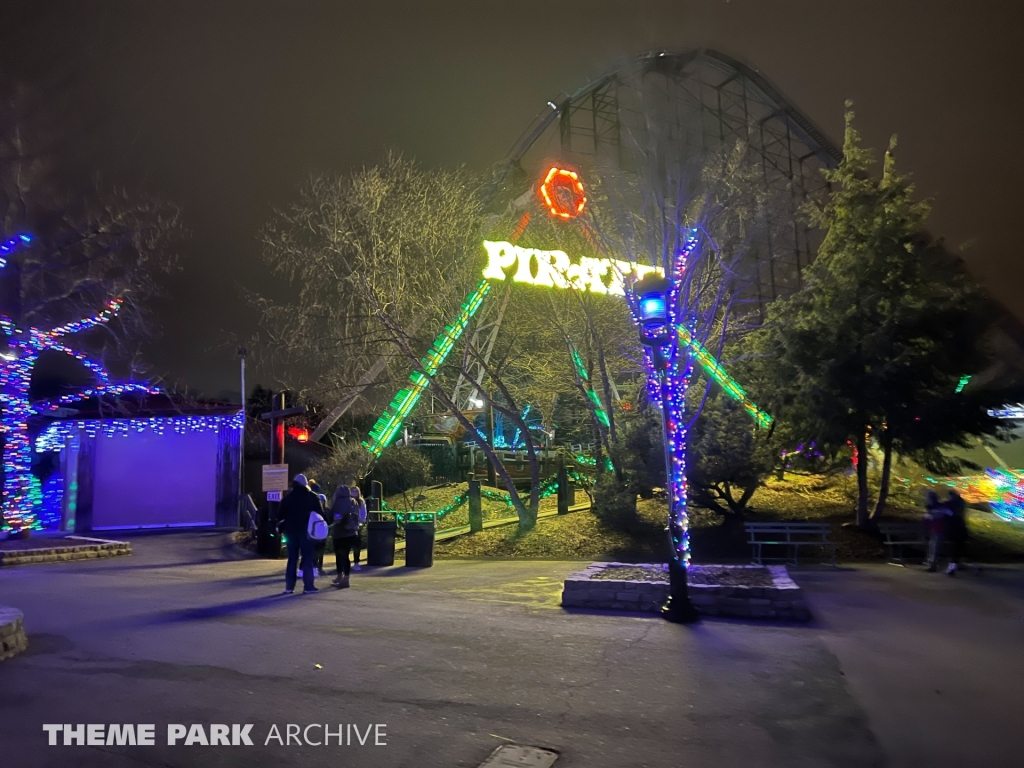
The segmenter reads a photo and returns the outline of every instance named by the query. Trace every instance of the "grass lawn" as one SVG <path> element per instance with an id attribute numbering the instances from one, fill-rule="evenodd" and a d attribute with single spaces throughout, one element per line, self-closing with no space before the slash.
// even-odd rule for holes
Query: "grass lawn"
<path id="1" fill-rule="evenodd" d="M 477 557 L 602 560 L 628 562 L 661 562 L 666 559 L 665 500 L 651 499 L 638 502 L 639 523 L 629 532 L 609 530 L 589 511 L 540 520 L 535 529 L 521 535 L 516 526 L 506 526 L 436 544 L 436 558 L 473 558 Z M 755 494 L 745 519 L 752 521 L 794 520 L 831 523 L 839 561 L 851 562 L 884 560 L 887 551 L 878 538 L 846 524 L 854 522 L 855 497 L 852 479 L 787 475 L 785 481 L 770 480 Z M 1024 561 L 1024 524 L 1005 522 L 986 511 L 971 510 L 967 513 L 971 536 L 967 551 L 968 559 L 986 562 Z M 742 528 L 727 528 L 722 516 L 712 511 L 691 507 L 691 545 L 694 562 L 749 562 L 750 554 Z M 887 519 L 919 521 L 922 514 L 917 490 L 895 489 L 887 508 Z M 449 502 L 454 495 L 466 489 L 455 485 L 408 494 L 416 509 L 438 508 Z M 464 506 L 439 521 L 439 529 L 468 524 L 468 508 Z M 484 519 L 510 516 L 512 511 L 503 504 L 484 500 Z M 542 503 L 542 509 L 556 508 L 553 496 Z M 387 502 L 398 509 L 401 496 Z"/>

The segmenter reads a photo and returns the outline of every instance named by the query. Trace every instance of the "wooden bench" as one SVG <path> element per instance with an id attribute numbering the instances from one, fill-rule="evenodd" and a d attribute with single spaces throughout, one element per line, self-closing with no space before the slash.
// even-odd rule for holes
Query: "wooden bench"
<path id="1" fill-rule="evenodd" d="M 914 523 L 910 522 L 884 522 L 878 524 L 878 529 L 889 552 L 890 561 L 903 565 L 904 559 L 903 555 L 906 547 L 913 547 L 922 550 L 923 555 L 927 555 L 928 535 L 923 522 Z"/>
<path id="2" fill-rule="evenodd" d="M 781 522 L 747 522 L 745 526 L 748 536 L 748 541 L 753 551 L 753 562 L 763 565 L 766 560 L 799 564 L 799 551 L 801 547 L 812 547 L 820 549 L 830 560 L 831 564 L 835 566 L 836 544 L 829 539 L 831 532 L 831 525 L 827 523 Z M 786 557 L 766 558 L 763 554 L 763 547 L 767 546 L 787 547 L 792 554 L 792 558 Z"/>

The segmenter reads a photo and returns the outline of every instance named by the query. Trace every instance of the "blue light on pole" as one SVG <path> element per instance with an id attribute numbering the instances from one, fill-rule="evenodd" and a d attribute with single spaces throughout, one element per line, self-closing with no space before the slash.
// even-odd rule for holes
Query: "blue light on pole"
<path id="1" fill-rule="evenodd" d="M 685 449 L 686 436 L 685 417 L 685 399 L 688 376 L 688 361 L 679 357 L 686 352 L 680 349 L 670 306 L 671 283 L 664 277 L 651 272 L 633 286 L 641 344 L 649 348 L 651 364 L 649 374 L 656 377 L 655 387 L 649 389 L 657 394 L 661 406 L 665 449 L 666 479 L 669 491 L 668 530 L 672 556 L 669 564 L 670 582 L 670 595 L 662 610 L 663 617 L 673 622 L 688 623 L 698 620 L 697 613 L 687 594 L 687 563 L 689 556 L 688 526 L 686 506 Z"/>

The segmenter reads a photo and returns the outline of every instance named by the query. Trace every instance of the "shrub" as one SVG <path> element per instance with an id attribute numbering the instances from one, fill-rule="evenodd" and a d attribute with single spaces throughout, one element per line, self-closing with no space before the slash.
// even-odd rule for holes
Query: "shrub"
<path id="1" fill-rule="evenodd" d="M 426 485 L 432 476 L 432 465 L 430 459 L 416 448 L 404 446 L 387 448 L 377 461 L 369 475 L 371 479 L 381 482 L 385 496 L 405 492 L 413 488 Z"/>
<path id="2" fill-rule="evenodd" d="M 636 492 L 629 482 L 620 482 L 612 472 L 603 472 L 595 484 L 594 493 L 593 512 L 603 524 L 615 530 L 630 532 L 636 528 L 639 522 L 636 503 Z"/>

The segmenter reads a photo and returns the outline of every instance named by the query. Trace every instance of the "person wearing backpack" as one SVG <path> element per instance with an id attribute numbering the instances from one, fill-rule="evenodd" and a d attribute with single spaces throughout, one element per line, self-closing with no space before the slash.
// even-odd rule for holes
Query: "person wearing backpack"
<path id="1" fill-rule="evenodd" d="M 350 586 L 351 563 L 348 554 L 359 546 L 359 504 L 352 496 L 350 487 L 343 484 L 338 486 L 333 497 L 330 511 L 333 523 L 333 542 L 337 565 L 337 577 L 332 585 L 342 589 Z"/>
<path id="2" fill-rule="evenodd" d="M 324 575 L 323 568 L 323 563 L 326 550 L 326 546 L 328 534 L 324 534 L 322 538 L 314 537 L 314 577 L 320 577 Z M 328 510 L 328 501 L 326 495 L 323 494 L 319 485 L 315 480 L 309 479 L 309 486 L 310 490 L 317 495 L 324 510 Z M 328 525 L 325 521 L 324 526 Z"/>
<path id="3" fill-rule="evenodd" d="M 280 512 L 279 531 L 286 537 L 287 555 L 285 594 L 293 594 L 296 582 L 300 555 L 303 577 L 304 593 L 318 592 L 314 580 L 314 539 L 312 534 L 323 533 L 326 539 L 326 524 L 323 518 L 323 508 L 319 498 L 307 486 L 307 481 L 305 475 L 299 474 L 294 477 L 291 491 L 285 497 L 281 503 Z M 318 527 L 316 517 L 323 525 Z"/>
<path id="4" fill-rule="evenodd" d="M 350 491 L 352 498 L 357 502 L 359 509 L 359 521 L 360 527 L 356 533 L 356 538 L 352 570 L 357 571 L 361 570 L 360 562 L 362 546 L 361 545 L 362 527 L 365 523 L 367 518 L 367 509 L 365 500 L 362 498 L 360 490 L 358 486 L 352 485 Z"/>

